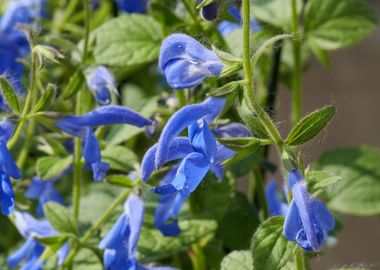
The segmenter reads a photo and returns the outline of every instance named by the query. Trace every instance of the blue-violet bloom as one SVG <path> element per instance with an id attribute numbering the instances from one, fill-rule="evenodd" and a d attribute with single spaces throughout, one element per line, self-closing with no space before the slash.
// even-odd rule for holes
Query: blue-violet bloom
<path id="1" fill-rule="evenodd" d="M 284 228 L 284 235 L 288 240 L 297 242 L 300 247 L 310 251 L 316 251 L 321 248 L 327 236 L 327 233 L 333 229 L 335 225 L 335 220 L 324 204 L 308 193 L 305 180 L 301 173 L 297 170 L 289 171 L 288 180 L 288 187 L 291 191 L 293 198 L 290 204 L 288 212 L 285 219 Z"/>
<path id="2" fill-rule="evenodd" d="M 7 121 L 0 121 L 0 198 L 1 210 L 4 215 L 8 215 L 14 212 L 14 193 L 10 178 L 19 179 L 21 178 L 21 172 L 13 158 L 7 147 L 7 141 L 11 138 L 13 131 L 13 126 L 11 122 Z"/>
<path id="3" fill-rule="evenodd" d="M 38 237 L 42 238 L 55 236 L 59 233 L 54 230 L 50 224 L 47 220 L 37 220 L 27 213 L 23 212 L 15 212 L 14 218 L 15 224 L 19 232 L 23 236 L 26 241 L 17 251 L 9 256 L 7 261 L 10 268 L 14 268 L 19 265 L 22 261 L 26 261 L 19 270 L 42 270 L 44 263 L 40 258 L 45 248 L 41 243 L 34 239 L 34 237 Z M 67 242 L 57 251 L 58 259 L 58 266 L 62 265 L 69 251 L 69 243 Z"/>
<path id="4" fill-rule="evenodd" d="M 270 180 L 266 185 L 265 189 L 265 193 L 268 205 L 269 214 L 272 216 L 286 216 L 288 209 L 288 204 L 281 200 L 280 194 L 278 193 L 277 188 L 277 182 L 274 180 Z"/>
<path id="5" fill-rule="evenodd" d="M 189 36 L 182 34 L 172 34 L 165 39 L 162 44 L 160 49 L 159 66 L 165 76 L 168 83 L 173 89 L 181 89 L 194 87 L 198 85 L 207 77 L 220 75 L 223 68 L 223 65 L 216 55 L 214 51 L 208 49 L 196 40 Z"/>
<path id="6" fill-rule="evenodd" d="M 56 124 L 61 130 L 74 136 L 80 137 L 83 141 L 83 156 L 87 164 L 90 165 L 93 171 L 93 177 L 95 181 L 101 181 L 104 177 L 109 168 L 109 164 L 101 161 L 101 156 L 99 143 L 93 131 L 94 127 L 107 125 L 120 124 L 129 124 L 140 128 L 152 124 L 151 120 L 144 117 L 138 113 L 126 107 L 114 105 L 108 105 L 96 109 L 86 114 L 79 116 L 71 116 L 65 117 L 57 122 Z"/>
<path id="7" fill-rule="evenodd" d="M 200 12 L 202 19 L 206 20 L 207 21 L 212 21 L 216 19 L 217 19 L 218 15 L 219 1 L 217 0 L 215 2 L 204 6 L 204 7 L 201 8 Z M 198 3 L 202 2 L 200 1 L 202 0 L 198 0 Z"/>
<path id="8" fill-rule="evenodd" d="M 116 3 L 119 11 L 121 12 L 132 13 L 140 13 L 142 14 L 146 12 L 148 5 L 149 0 L 115 0 Z"/>
<path id="9" fill-rule="evenodd" d="M 46 180 L 43 180 L 38 177 L 34 177 L 28 189 L 25 193 L 25 197 L 29 199 L 34 199 L 38 200 L 38 206 L 36 211 L 38 216 L 43 216 L 44 214 L 43 206 L 47 203 L 52 201 L 63 205 L 64 202 L 62 197 L 57 190 L 54 185 L 55 182 L 58 178 Z"/>
<path id="10" fill-rule="evenodd" d="M 93 94 L 97 103 L 103 105 L 108 105 L 111 101 L 111 92 L 117 93 L 116 84 L 113 76 L 107 68 L 103 66 L 99 66 L 95 68 L 90 68 L 87 72 L 86 77 L 87 85 L 90 90 Z"/>
<path id="11" fill-rule="evenodd" d="M 189 105 L 182 108 L 171 117 L 162 132 L 158 143 L 149 149 L 144 156 L 142 164 L 142 180 L 147 181 L 154 170 L 161 167 L 168 162 L 176 160 L 180 160 L 178 164 L 172 167 L 168 173 L 160 182 L 158 186 L 153 188 L 153 192 L 162 196 L 158 207 L 155 214 L 155 223 L 164 235 L 175 235 L 179 233 L 179 228 L 176 222 L 167 223 L 168 220 L 177 216 L 182 205 L 186 199 L 198 186 L 209 171 L 213 172 L 220 180 L 223 176 L 222 162 L 231 157 L 236 153 L 216 141 L 209 127 L 209 125 L 218 115 L 222 110 L 225 103 L 224 99 L 209 97 L 202 103 Z M 177 136 L 188 127 L 188 138 Z"/>
<path id="12" fill-rule="evenodd" d="M 217 127 L 213 129 L 214 134 L 219 138 L 236 138 L 251 137 L 253 136 L 250 130 L 244 125 L 240 123 L 230 123 L 228 124 L 223 126 Z"/>
<path id="13" fill-rule="evenodd" d="M 144 215 L 144 205 L 141 199 L 135 195 L 130 195 L 124 205 L 124 212 L 118 219 L 112 228 L 102 240 L 99 245 L 99 248 L 105 250 L 104 255 L 104 265 L 106 270 L 132 270 L 136 269 L 141 270 L 145 269 L 166 270 L 174 270 L 170 267 L 152 267 L 139 264 L 136 258 L 137 246 L 141 231 Z"/>

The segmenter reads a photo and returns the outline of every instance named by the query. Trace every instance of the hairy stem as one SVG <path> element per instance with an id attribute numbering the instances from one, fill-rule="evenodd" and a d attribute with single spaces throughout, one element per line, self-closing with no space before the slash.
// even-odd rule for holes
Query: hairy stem
<path id="1" fill-rule="evenodd" d="M 292 112 L 291 119 L 293 125 L 297 123 L 301 118 L 302 112 L 301 102 L 302 96 L 302 85 L 301 78 L 302 74 L 301 63 L 301 47 L 299 42 L 296 38 L 293 42 L 293 55 L 294 65 L 292 81 Z M 297 12 L 297 0 L 290 0 L 292 9 L 292 27 L 293 35 L 298 36 L 299 30 L 299 22 Z"/>
<path id="2" fill-rule="evenodd" d="M 296 254 L 295 256 L 296 270 L 306 270 L 305 259 L 303 250 L 299 250 Z"/>

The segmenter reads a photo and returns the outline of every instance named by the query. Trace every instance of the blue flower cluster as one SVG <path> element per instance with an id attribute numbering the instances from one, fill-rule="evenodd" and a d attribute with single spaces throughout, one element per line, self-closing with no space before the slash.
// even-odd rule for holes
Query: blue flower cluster
<path id="1" fill-rule="evenodd" d="M 142 177 L 143 181 L 147 181 L 154 170 L 173 160 L 180 160 L 177 165 L 174 165 L 157 187 L 153 188 L 153 192 L 161 195 L 160 203 L 156 210 L 155 217 L 155 223 L 164 235 L 175 235 L 179 233 L 179 227 L 177 222 L 167 223 L 168 220 L 177 216 L 182 205 L 186 199 L 198 186 L 209 171 L 213 172 L 220 180 L 223 176 L 223 170 L 221 164 L 224 160 L 232 157 L 236 153 L 216 141 L 214 136 L 211 131 L 209 125 L 221 112 L 225 104 L 225 99 L 210 97 L 200 104 L 196 104 L 185 106 L 174 114 L 170 119 L 162 132 L 158 143 L 147 151 L 143 159 L 142 166 Z M 178 137 L 179 134 L 188 127 L 188 137 Z"/>

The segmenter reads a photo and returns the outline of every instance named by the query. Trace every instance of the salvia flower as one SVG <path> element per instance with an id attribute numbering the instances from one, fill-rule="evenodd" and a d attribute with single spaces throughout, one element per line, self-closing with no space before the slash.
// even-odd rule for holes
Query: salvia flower
<path id="1" fill-rule="evenodd" d="M 244 125 L 240 123 L 231 123 L 226 125 L 214 128 L 213 131 L 216 136 L 220 138 L 235 138 L 252 137 L 252 134 L 250 130 Z"/>
<path id="2" fill-rule="evenodd" d="M 63 199 L 62 197 L 57 190 L 54 185 L 55 181 L 59 178 L 47 180 L 43 180 L 38 177 L 34 177 L 28 189 L 25 193 L 25 197 L 29 199 L 34 199 L 38 200 L 37 215 L 41 216 L 44 215 L 43 205 L 51 201 L 58 203 L 63 205 Z"/>
<path id="3" fill-rule="evenodd" d="M 277 182 L 274 180 L 270 180 L 267 184 L 265 188 L 265 193 L 267 201 L 268 207 L 269 212 L 271 216 L 286 216 L 288 209 L 288 204 L 281 200 L 280 194 L 278 193 L 277 188 Z"/>
<path id="4" fill-rule="evenodd" d="M 100 146 L 93 129 L 98 126 L 118 124 L 126 124 L 133 125 L 140 128 L 152 124 L 151 120 L 144 117 L 138 113 L 126 107 L 114 105 L 110 105 L 101 107 L 81 116 L 71 116 L 65 117 L 57 122 L 56 124 L 61 130 L 74 136 L 80 137 L 83 141 L 83 156 L 87 164 L 90 165 L 93 171 L 93 177 L 95 181 L 99 181 L 103 179 L 109 168 L 109 164 L 101 161 Z"/>
<path id="5" fill-rule="evenodd" d="M 106 270 L 145 269 L 151 269 L 174 270 L 170 267 L 152 267 L 139 264 L 136 258 L 137 246 L 143 222 L 144 214 L 144 205 L 141 199 L 135 195 L 131 195 L 124 204 L 124 212 L 118 219 L 112 228 L 102 240 L 99 245 L 99 248 L 105 250 L 104 255 L 104 265 Z"/>
<path id="6" fill-rule="evenodd" d="M 324 204 L 309 194 L 306 187 L 306 181 L 299 171 L 294 170 L 289 172 L 288 179 L 288 186 L 293 196 L 288 212 L 285 219 L 284 228 L 284 235 L 288 240 L 297 242 L 300 247 L 310 251 L 316 251 L 320 249 L 324 242 L 327 236 L 327 233 L 333 229 L 335 225 L 335 221 L 332 215 L 325 206 Z"/>
<path id="7" fill-rule="evenodd" d="M 0 34 L 0 74 L 8 73 L 13 76 L 18 77 L 22 74 L 24 69 L 22 64 L 17 60 L 24 56 L 22 47 L 21 49 L 18 42 L 18 38 L 13 37 L 8 35 Z"/>
<path id="8" fill-rule="evenodd" d="M 90 90 L 93 94 L 95 98 L 96 102 L 102 105 L 108 105 L 111 101 L 111 93 L 113 92 L 117 93 L 115 81 L 112 74 L 105 66 L 99 66 L 95 68 L 90 68 L 87 72 L 86 77 L 87 85 Z"/>
<path id="9" fill-rule="evenodd" d="M 154 170 L 161 167 L 170 161 L 179 160 L 178 164 L 172 167 L 168 173 L 160 182 L 158 186 L 153 188 L 153 192 L 161 195 L 160 203 L 155 214 L 155 223 L 164 235 L 175 235 L 179 233 L 179 228 L 176 222 L 166 222 L 177 215 L 187 197 L 195 190 L 209 171 L 213 172 L 220 180 L 223 176 L 223 169 L 221 165 L 224 160 L 232 157 L 236 153 L 216 141 L 209 127 L 209 125 L 223 109 L 225 103 L 224 99 L 211 97 L 199 104 L 188 105 L 182 108 L 171 117 L 162 132 L 158 143 L 149 149 L 144 156 L 142 164 L 142 177 L 143 181 L 147 181 Z M 188 127 L 188 138 L 177 136 Z"/>
<path id="10" fill-rule="evenodd" d="M 19 179 L 21 178 L 21 172 L 14 160 L 12 156 L 7 147 L 7 142 L 12 135 L 13 131 L 13 125 L 8 121 L 1 121 L 0 124 L 0 201 L 2 213 L 6 215 L 13 213 L 14 209 L 14 193 L 10 178 Z"/>
<path id="11" fill-rule="evenodd" d="M 140 13 L 142 14 L 146 12 L 149 0 L 115 0 L 116 3 L 119 11 L 121 12 L 132 13 Z"/>
<path id="12" fill-rule="evenodd" d="M 38 237 L 42 238 L 55 236 L 59 233 L 54 230 L 50 224 L 47 220 L 37 220 L 27 213 L 23 212 L 15 212 L 14 218 L 15 224 L 17 228 L 21 235 L 25 238 L 26 242 L 14 253 L 9 256 L 7 261 L 9 268 L 14 268 L 18 266 L 23 260 L 24 262 L 20 269 L 23 270 L 42 270 L 44 263 L 40 258 L 45 248 L 41 243 L 34 239 L 34 237 Z M 65 243 L 57 252 L 58 258 L 58 265 L 62 265 L 68 253 L 69 249 L 69 244 Z"/>
<path id="13" fill-rule="evenodd" d="M 189 36 L 182 34 L 172 34 L 165 39 L 162 44 L 160 49 L 159 66 L 165 76 L 168 83 L 173 89 L 181 89 L 194 87 L 198 85 L 207 77 L 220 75 L 223 68 L 223 65 L 214 52 L 208 49 L 196 40 Z"/>

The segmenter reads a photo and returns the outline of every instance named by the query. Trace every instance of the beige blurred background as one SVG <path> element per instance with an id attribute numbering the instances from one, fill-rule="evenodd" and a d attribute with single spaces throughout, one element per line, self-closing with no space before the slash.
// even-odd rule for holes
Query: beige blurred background
<path id="1" fill-rule="evenodd" d="M 310 112 L 326 104 L 332 104 L 338 108 L 337 116 L 329 127 L 327 133 L 316 141 L 303 149 L 305 160 L 311 162 L 317 158 L 323 150 L 362 144 L 372 145 L 380 148 L 380 25 L 373 34 L 360 44 L 331 54 L 332 66 L 330 70 L 326 70 L 315 60 L 311 61 L 310 68 L 304 77 L 303 113 Z M 331 269 L 346 266 L 371 265 L 373 269 L 380 269 L 380 217 L 373 217 L 372 218 L 344 216 L 345 226 L 338 236 L 339 242 L 334 248 L 324 250 L 324 255 L 313 260 L 312 265 L 313 270 Z M 288 129 L 287 123 L 281 121 L 288 119 L 290 112 L 289 104 L 290 100 L 290 93 L 285 87 L 280 87 L 278 100 L 282 103 L 277 104 L 278 108 L 277 120 L 284 132 Z M 380 18 L 380 0 L 372 0 L 368 1 L 376 10 Z"/>

